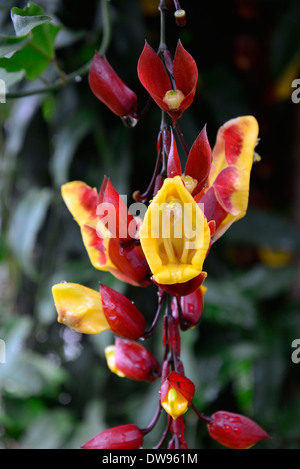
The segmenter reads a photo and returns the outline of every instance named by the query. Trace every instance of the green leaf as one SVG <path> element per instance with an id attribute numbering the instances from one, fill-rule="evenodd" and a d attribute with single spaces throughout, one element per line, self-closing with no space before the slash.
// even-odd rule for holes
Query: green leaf
<path id="1" fill-rule="evenodd" d="M 55 55 L 54 44 L 56 36 L 61 28 L 60 26 L 55 26 L 51 24 L 47 24 L 36 27 L 32 33 L 32 39 L 30 43 L 25 46 L 22 50 L 17 52 L 11 58 L 0 58 L 0 67 L 4 68 L 8 72 L 15 72 L 25 70 L 25 73 L 28 80 L 33 81 L 41 75 L 51 62 Z"/>
<path id="2" fill-rule="evenodd" d="M 17 260 L 27 274 L 32 276 L 35 275 L 35 269 L 33 259 L 33 252 L 37 235 L 42 225 L 50 203 L 52 194 L 50 190 L 46 188 L 33 188 L 26 193 L 17 206 L 15 212 L 13 213 L 8 237 L 10 245 L 15 255 Z"/>
<path id="3" fill-rule="evenodd" d="M 45 23 L 49 23 L 52 19 L 52 18 L 43 14 L 44 10 L 33 3 L 31 1 L 23 10 L 16 7 L 12 8 L 11 12 L 11 16 L 12 20 L 15 30 L 17 36 L 23 36 L 29 33 L 35 27 Z"/>
<path id="4" fill-rule="evenodd" d="M 0 35 L 0 57 L 2 57 L 10 53 L 15 52 L 23 48 L 31 39 L 31 35 L 29 33 L 28 35 L 16 36 L 10 36 Z"/>

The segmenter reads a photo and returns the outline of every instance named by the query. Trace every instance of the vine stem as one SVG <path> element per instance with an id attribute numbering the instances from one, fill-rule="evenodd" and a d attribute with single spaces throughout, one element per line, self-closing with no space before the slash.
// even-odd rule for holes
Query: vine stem
<path id="1" fill-rule="evenodd" d="M 173 127 L 175 130 L 179 139 L 181 145 L 187 157 L 189 154 L 189 149 L 185 141 L 182 133 L 179 127 L 178 122 L 177 120 L 173 120 Z"/>
<path id="2" fill-rule="evenodd" d="M 60 76 L 55 82 L 47 86 L 25 90 L 17 92 L 8 92 L 6 95 L 6 99 L 15 99 L 35 95 L 51 92 L 57 91 L 67 85 L 67 84 L 80 82 L 83 76 L 88 73 L 92 63 L 92 59 L 86 63 L 82 66 L 76 70 L 66 75 L 62 70 L 59 70 Z M 103 30 L 103 34 L 101 43 L 98 51 L 101 56 L 105 54 L 108 48 L 111 36 L 111 25 L 110 20 L 109 9 L 108 5 L 110 0 L 101 0 L 101 6 Z M 52 60 L 56 65 L 56 59 L 54 58 Z"/>
<path id="3" fill-rule="evenodd" d="M 158 420 L 162 410 L 161 404 L 160 401 L 157 407 L 156 412 L 153 418 L 150 423 L 146 428 L 142 429 L 141 428 L 141 432 L 145 435 L 150 432 L 151 432 L 154 427 L 156 424 Z"/>
<path id="4" fill-rule="evenodd" d="M 198 410 L 194 404 L 193 402 L 191 406 L 191 407 L 198 417 L 199 419 L 207 423 L 211 423 L 212 420 L 211 417 L 205 415 Z"/>

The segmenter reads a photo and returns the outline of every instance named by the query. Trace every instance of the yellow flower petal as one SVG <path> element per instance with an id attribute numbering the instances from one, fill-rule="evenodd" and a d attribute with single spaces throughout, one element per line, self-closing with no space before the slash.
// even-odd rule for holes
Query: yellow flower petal
<path id="1" fill-rule="evenodd" d="M 125 377 L 125 375 L 116 368 L 115 362 L 116 346 L 114 345 L 110 345 L 105 348 L 105 358 L 106 356 L 107 365 L 111 372 L 112 372 L 120 377 Z"/>
<path id="2" fill-rule="evenodd" d="M 188 400 L 185 398 L 178 392 L 173 388 L 170 388 L 170 389 L 162 402 L 162 406 L 165 410 L 174 420 L 185 413 L 188 409 Z"/>
<path id="3" fill-rule="evenodd" d="M 55 285 L 52 288 L 52 292 L 55 305 L 58 315 L 58 322 L 63 324 L 76 331 L 86 334 L 97 334 L 110 328 L 103 312 L 100 293 L 96 291 L 79 284 L 63 282 Z"/>
<path id="4" fill-rule="evenodd" d="M 98 199 L 97 190 L 92 188 L 85 183 L 81 181 L 73 181 L 63 185 L 61 188 L 61 193 L 64 201 L 70 212 L 73 216 L 77 223 L 81 226 L 85 224 L 91 224 L 95 227 L 97 220 L 96 215 L 97 201 Z"/>
<path id="5" fill-rule="evenodd" d="M 155 281 L 161 284 L 173 284 L 186 282 L 199 275 L 202 271 L 202 266 L 208 250 L 210 241 L 210 231 L 206 220 L 200 208 L 184 185 L 180 176 L 172 178 L 167 178 L 148 208 L 140 230 L 140 239 L 142 247 Z"/>

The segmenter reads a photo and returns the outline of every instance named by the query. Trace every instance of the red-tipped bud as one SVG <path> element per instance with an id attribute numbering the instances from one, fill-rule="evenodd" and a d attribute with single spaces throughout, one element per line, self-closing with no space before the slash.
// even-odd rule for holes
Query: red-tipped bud
<path id="1" fill-rule="evenodd" d="M 258 425 L 252 420 L 242 415 L 224 411 L 218 411 L 211 416 L 211 423 L 208 424 L 208 429 L 210 436 L 224 446 L 234 449 L 245 449 L 249 448 L 258 442 L 265 439 L 269 438 L 269 435 Z"/>
<path id="2" fill-rule="evenodd" d="M 115 346 L 110 346 L 105 349 L 108 365 L 112 371 L 121 376 L 123 376 L 133 380 L 151 382 L 155 381 L 160 374 L 160 368 L 159 364 L 153 355 L 141 345 L 138 343 L 133 341 L 117 338 L 115 342 Z"/>
<path id="3" fill-rule="evenodd" d="M 132 424 L 128 424 L 111 428 L 104 431 L 98 434 L 88 441 L 82 445 L 82 449 L 137 449 L 141 447 L 143 443 L 143 434 L 141 430 L 136 426 Z"/>
<path id="4" fill-rule="evenodd" d="M 145 318 L 132 302 L 122 294 L 105 285 L 101 285 L 100 292 L 104 314 L 112 332 L 122 337 L 133 340 L 137 339 L 143 335 L 145 330 Z"/>
<path id="5" fill-rule="evenodd" d="M 182 375 L 174 371 L 172 371 L 162 385 L 160 391 L 161 405 L 172 418 L 176 419 L 182 415 L 187 411 L 191 404 L 194 396 L 195 388 L 194 384 L 189 379 Z"/>
<path id="6" fill-rule="evenodd" d="M 111 111 L 120 117 L 126 117 L 135 113 L 137 106 L 137 98 L 135 93 L 127 87 L 108 62 L 104 59 L 96 52 L 95 53 L 89 73 L 89 84 L 92 91 L 98 99 L 104 103 Z"/>

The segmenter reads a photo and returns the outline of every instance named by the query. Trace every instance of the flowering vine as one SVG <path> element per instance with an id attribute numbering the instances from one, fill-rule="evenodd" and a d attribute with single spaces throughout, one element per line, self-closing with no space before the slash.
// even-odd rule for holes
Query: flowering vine
<path id="1" fill-rule="evenodd" d="M 210 146 L 205 127 L 200 131 L 191 148 L 187 147 L 177 122 L 192 103 L 196 92 L 198 73 L 196 62 L 179 41 L 173 59 L 165 41 L 165 26 L 166 2 L 161 0 L 158 5 L 161 21 L 161 36 L 157 53 L 146 41 L 137 65 L 138 78 L 161 111 L 161 123 L 156 144 L 157 156 L 152 178 L 145 192 L 136 189 L 133 196 L 136 202 L 145 205 L 144 218 L 133 216 L 109 179 L 105 177 L 98 191 L 82 181 L 72 181 L 61 186 L 63 200 L 79 226 L 85 248 L 92 264 L 97 269 L 109 272 L 118 279 L 140 288 L 155 284 L 157 288 L 157 304 L 151 326 L 147 325 L 142 312 L 124 295 L 101 283 L 99 292 L 78 284 L 64 282 L 54 285 L 52 290 L 59 322 L 83 334 L 97 334 L 109 329 L 115 336 L 115 343 L 104 349 L 109 370 L 122 378 L 151 382 L 161 380 L 157 410 L 148 426 L 142 429 L 131 423 L 105 430 L 83 444 L 83 448 L 136 449 L 144 446 L 147 434 L 153 430 L 162 412 L 168 415 L 166 428 L 155 448 L 182 449 L 189 448 L 184 436 L 184 415 L 190 408 L 207 427 L 209 435 L 223 445 L 232 448 L 247 448 L 268 437 L 267 433 L 249 418 L 229 411 L 218 411 L 210 416 L 203 415 L 193 402 L 195 387 L 191 377 L 186 376 L 181 356 L 181 332 L 198 325 L 202 313 L 206 289 L 204 284 L 207 273 L 202 268 L 214 242 L 236 221 L 245 215 L 248 203 L 250 175 L 258 136 L 258 125 L 254 116 L 243 116 L 231 119 L 219 129 L 214 147 Z M 105 58 L 95 53 L 89 73 L 89 84 L 93 94 L 129 127 L 135 126 L 144 115 L 137 112 L 138 97 L 126 85 Z M 159 323 L 162 316 L 164 354 L 161 364 L 146 348 Z M 178 26 L 185 26 L 186 14 L 175 1 L 175 18 Z M 184 171 L 182 168 L 174 132 L 187 157 Z M 171 127 L 166 123 L 171 117 Z"/>

